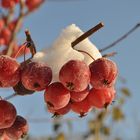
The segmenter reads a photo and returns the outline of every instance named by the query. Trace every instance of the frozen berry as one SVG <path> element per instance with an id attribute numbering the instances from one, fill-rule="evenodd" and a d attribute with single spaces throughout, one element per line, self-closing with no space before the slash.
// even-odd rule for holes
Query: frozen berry
<path id="1" fill-rule="evenodd" d="M 5 55 L 1 55 L 0 58 L 0 87 L 12 87 L 14 86 L 19 82 L 20 78 L 20 70 L 19 68 L 20 64 L 14 59 L 10 57 Z"/>
<path id="2" fill-rule="evenodd" d="M 91 63 L 89 67 L 90 67 L 91 75 L 91 83 L 93 87 L 98 89 L 99 88 L 108 88 L 114 85 L 118 72 L 116 64 L 112 61 L 106 58 L 100 58 L 98 59 L 92 63 Z"/>
<path id="3" fill-rule="evenodd" d="M 14 105 L 9 102 L 4 100 L 0 100 L 0 129 L 7 128 L 12 126 L 16 118 L 17 112 L 16 111 L 16 107 L 15 109 Z"/>
<path id="4" fill-rule="evenodd" d="M 58 110 L 56 109 L 60 109 L 64 107 L 69 103 L 70 97 L 70 92 L 59 82 L 55 82 L 53 83 L 46 88 L 46 90 L 44 94 L 44 99 L 47 104 L 48 105 L 53 109 Z"/>
<path id="5" fill-rule="evenodd" d="M 86 89 L 80 92 L 76 92 L 72 91 L 70 92 L 71 98 L 71 100 L 75 102 L 79 102 L 85 99 L 89 93 L 89 85 Z"/>
<path id="6" fill-rule="evenodd" d="M 83 101 L 79 102 L 73 102 L 71 105 L 72 112 L 73 110 L 74 112 L 79 114 L 81 118 L 82 117 L 84 116 L 87 115 L 88 112 L 91 111 L 92 107 L 89 103 L 87 98 L 86 97 Z"/>
<path id="7" fill-rule="evenodd" d="M 116 93 L 114 88 L 112 87 L 110 88 L 102 89 L 98 89 L 92 88 L 89 93 L 87 97 L 90 104 L 95 107 L 98 108 L 105 108 L 110 104 L 111 104 L 115 97 L 115 93 Z"/>
<path id="8" fill-rule="evenodd" d="M 85 90 L 87 87 L 90 81 L 90 72 L 89 68 L 83 61 L 75 60 L 71 60 L 69 61 L 65 64 L 62 67 L 59 73 L 59 78 L 62 83 L 65 87 L 71 91 L 79 92 Z"/>
<path id="9" fill-rule="evenodd" d="M 30 63 L 26 65 L 25 63 L 25 67 L 22 70 L 21 75 L 21 79 L 22 83 L 26 89 L 32 90 L 35 91 L 40 91 L 45 89 L 50 83 L 52 79 L 52 72 L 51 68 L 46 65 L 45 63 L 37 62 L 30 62 Z"/>
<path id="10" fill-rule="evenodd" d="M 24 138 L 25 134 L 26 136 L 28 132 L 28 124 L 26 120 L 27 119 L 22 118 L 24 117 L 18 116 L 17 116 L 15 121 L 13 125 L 5 130 L 6 131 L 6 135 L 13 140 L 19 140 L 20 138 Z"/>

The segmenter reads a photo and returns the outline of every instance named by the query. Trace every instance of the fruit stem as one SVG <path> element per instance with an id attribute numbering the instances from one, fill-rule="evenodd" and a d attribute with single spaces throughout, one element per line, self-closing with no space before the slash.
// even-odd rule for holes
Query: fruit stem
<path id="1" fill-rule="evenodd" d="M 88 52 L 81 50 L 76 50 L 78 51 L 86 54 L 94 60 L 92 61 L 95 61 L 95 57 L 94 59 Z"/>
<path id="2" fill-rule="evenodd" d="M 102 55 L 102 57 L 111 57 L 117 54 L 117 52 L 113 52 L 106 54 Z"/>
<path id="3" fill-rule="evenodd" d="M 97 31 L 105 25 L 101 22 L 94 27 L 89 30 L 83 34 L 74 41 L 71 43 L 72 48 L 74 48 L 74 46 L 75 46 L 82 41 L 91 35 L 95 32 Z"/>
<path id="4" fill-rule="evenodd" d="M 4 98 L 4 100 L 8 100 L 18 95 L 16 94 L 18 93 L 13 93 L 15 94 L 12 94 Z"/>
<path id="5" fill-rule="evenodd" d="M 27 44 L 27 45 L 25 46 L 29 48 L 31 53 L 32 53 L 32 57 L 31 58 L 33 57 L 36 52 L 36 48 L 31 36 L 29 30 L 26 29 L 25 31 Z"/>
<path id="6" fill-rule="evenodd" d="M 17 58 L 19 54 L 23 49 L 26 45 L 26 41 L 25 43 L 21 45 L 19 50 L 18 51 L 15 55 L 14 58 L 16 59 Z"/>

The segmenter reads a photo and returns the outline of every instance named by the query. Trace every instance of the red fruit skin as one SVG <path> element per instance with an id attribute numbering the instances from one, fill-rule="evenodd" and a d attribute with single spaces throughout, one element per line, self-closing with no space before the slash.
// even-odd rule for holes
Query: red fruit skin
<path id="1" fill-rule="evenodd" d="M 5 23 L 4 20 L 5 19 L 0 19 L 0 32 L 3 28 Z"/>
<path id="2" fill-rule="evenodd" d="M 101 88 L 108 88 L 114 85 L 114 83 L 115 83 L 118 72 L 117 65 L 112 61 L 106 58 L 100 58 L 90 64 L 91 77 L 91 83 L 93 87 L 98 89 Z"/>
<path id="3" fill-rule="evenodd" d="M 14 86 L 19 82 L 20 78 L 20 70 L 19 68 L 20 64 L 14 59 L 10 57 L 5 55 L 1 55 L 0 58 L 0 87 L 12 87 Z"/>
<path id="4" fill-rule="evenodd" d="M 52 108 L 48 105 L 47 108 L 49 112 L 57 116 L 58 115 L 64 115 L 68 113 L 71 109 L 71 103 L 67 103 L 69 104 L 64 107 L 57 110 L 56 110 Z"/>
<path id="5" fill-rule="evenodd" d="M 106 107 L 110 104 L 111 104 L 115 97 L 115 93 L 116 93 L 115 89 L 112 87 L 110 88 L 102 89 L 98 89 L 92 88 L 89 93 L 87 97 L 90 104 L 91 105 L 97 108 L 101 109 Z"/>
<path id="6" fill-rule="evenodd" d="M 0 129 L 0 139 L 1 137 L 4 133 L 4 130 L 6 129 Z"/>
<path id="7" fill-rule="evenodd" d="M 76 102 L 80 102 L 86 98 L 89 93 L 89 85 L 86 89 L 80 92 L 76 92 L 72 91 L 70 92 L 71 98 L 72 101 Z"/>
<path id="8" fill-rule="evenodd" d="M 5 132 L 7 136 L 13 140 L 19 140 L 20 138 L 24 138 L 25 135 L 27 135 L 29 127 L 27 122 L 23 117 L 19 116 L 17 116 L 15 121 L 13 125 L 9 128 L 5 129 Z"/>
<path id="9" fill-rule="evenodd" d="M 1 30 L 0 37 L 1 38 L 3 38 L 5 42 L 5 44 L 6 46 L 9 42 L 11 38 L 11 32 L 8 28 L 4 28 Z"/>
<path id="10" fill-rule="evenodd" d="M 21 79 L 22 83 L 26 89 L 28 89 L 34 91 L 41 91 L 45 89 L 50 83 L 52 79 L 52 71 L 50 67 L 49 67 L 44 63 L 34 62 L 32 62 L 26 65 L 25 63 L 25 65 L 21 72 Z"/>
<path id="11" fill-rule="evenodd" d="M 0 100 L 0 129 L 2 129 L 7 128 L 12 126 L 16 118 L 17 113 L 15 108 L 14 105 L 9 102 L 4 100 Z"/>
<path id="12" fill-rule="evenodd" d="M 59 78 L 62 83 L 67 89 L 71 91 L 80 92 L 86 89 L 88 85 L 90 82 L 90 72 L 89 68 L 83 61 L 75 60 L 71 60 L 69 61 L 65 64 L 62 67 L 59 73 Z"/>
<path id="13" fill-rule="evenodd" d="M 86 97 L 83 101 L 79 102 L 73 102 L 71 105 L 72 112 L 73 111 L 76 113 L 80 114 L 80 117 L 82 117 L 86 115 L 87 113 L 91 111 L 92 107 L 89 103 L 87 98 Z"/>
<path id="14" fill-rule="evenodd" d="M 52 109 L 56 110 L 60 109 L 64 107 L 69 103 L 70 97 L 70 92 L 59 82 L 55 82 L 53 83 L 47 87 L 45 92 L 44 95 L 44 99 L 48 106 L 49 105 Z"/>
<path id="15" fill-rule="evenodd" d="M 39 7 L 44 1 L 45 0 L 26 0 L 26 6 L 28 7 L 29 11 L 32 11 Z"/>
<path id="16" fill-rule="evenodd" d="M 16 4 L 20 1 L 18 0 L 1 0 L 1 4 L 3 8 L 8 8 L 6 9 L 10 8 L 13 8 L 15 5 Z"/>

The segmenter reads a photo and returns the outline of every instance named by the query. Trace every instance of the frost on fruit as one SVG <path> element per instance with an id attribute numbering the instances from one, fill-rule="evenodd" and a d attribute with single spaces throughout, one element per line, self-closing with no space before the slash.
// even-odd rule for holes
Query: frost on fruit
<path id="1" fill-rule="evenodd" d="M 51 68 L 53 73 L 53 81 L 59 81 L 58 79 L 59 72 L 62 66 L 67 62 L 72 59 L 81 60 L 85 61 L 88 65 L 89 64 L 94 61 L 87 55 L 87 54 L 79 52 L 76 50 L 80 50 L 88 52 L 92 57 L 96 59 L 101 57 L 101 55 L 96 46 L 89 41 L 89 39 L 86 39 L 74 47 L 74 50 L 71 46 L 71 43 L 76 40 L 79 36 L 83 34 L 83 31 L 78 27 L 74 24 L 71 25 L 62 30 L 61 34 L 59 36 L 49 48 L 47 48 L 41 52 L 38 52 L 34 55 L 33 60 L 34 61 L 41 62 L 39 61 L 47 63 Z"/>

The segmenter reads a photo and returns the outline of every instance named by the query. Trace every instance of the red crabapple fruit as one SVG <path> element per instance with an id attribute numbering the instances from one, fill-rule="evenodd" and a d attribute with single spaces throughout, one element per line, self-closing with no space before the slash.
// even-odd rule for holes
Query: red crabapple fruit
<path id="1" fill-rule="evenodd" d="M 1 0 L 1 3 L 2 7 L 7 8 L 12 8 L 20 1 L 18 0 Z"/>
<path id="2" fill-rule="evenodd" d="M 4 55 L 0 55 L 0 87 L 12 87 L 14 86 L 19 82 L 20 78 L 20 70 L 19 68 L 20 64 L 14 59 L 8 56 Z"/>
<path id="3" fill-rule="evenodd" d="M 48 106 L 49 104 L 50 108 L 57 110 L 62 108 L 66 106 L 69 102 L 70 98 L 70 92 L 59 82 L 55 82 L 51 84 L 46 88 L 45 94 L 44 92 L 44 99 Z"/>
<path id="4" fill-rule="evenodd" d="M 92 88 L 89 93 L 87 97 L 90 104 L 95 107 L 98 108 L 105 108 L 110 104 L 111 104 L 115 97 L 115 93 L 116 93 L 115 89 L 112 87 L 110 88 L 98 89 Z"/>
<path id="5" fill-rule="evenodd" d="M 70 92 L 71 98 L 72 101 L 76 102 L 80 102 L 86 98 L 89 93 L 89 85 L 86 89 L 80 92 L 76 92 L 72 91 Z"/>
<path id="6" fill-rule="evenodd" d="M 25 135 L 27 135 L 28 129 L 28 124 L 26 120 L 22 117 L 21 116 L 17 116 L 15 121 L 13 125 L 10 127 L 6 129 L 5 128 L 6 134 L 7 136 L 13 140 L 19 140 L 20 138 L 24 138 Z"/>
<path id="7" fill-rule="evenodd" d="M 49 112 L 53 114 L 55 115 L 53 116 L 63 115 L 67 114 L 69 112 L 71 108 L 71 103 L 68 103 L 66 106 L 57 110 L 56 110 L 52 108 L 48 105 L 47 107 Z"/>
<path id="8" fill-rule="evenodd" d="M 88 100 L 88 98 L 85 98 L 83 101 L 79 102 L 72 102 L 71 107 L 72 111 L 74 111 L 76 113 L 80 114 L 80 117 L 84 117 L 87 113 L 91 111 L 92 107 L 89 103 Z"/>
<path id="9" fill-rule="evenodd" d="M 30 95 L 34 93 L 36 91 L 29 90 L 25 88 L 21 81 L 20 80 L 17 84 L 17 86 L 16 84 L 13 88 L 16 94 L 21 95 Z"/>
<path id="10" fill-rule="evenodd" d="M 16 107 L 15 109 L 14 105 L 9 102 L 4 100 L 0 100 L 0 129 L 7 128 L 12 126 L 16 118 L 17 112 L 16 111 Z"/>
<path id="11" fill-rule="evenodd" d="M 114 62 L 106 58 L 100 58 L 91 63 L 89 67 L 90 67 L 91 75 L 91 83 L 93 87 L 98 89 L 99 88 L 108 88 L 114 85 L 118 73 L 117 66 Z"/>
<path id="12" fill-rule="evenodd" d="M 52 72 L 51 68 L 46 65 L 45 63 L 37 62 L 30 62 L 29 64 L 25 64 L 25 66 L 22 70 L 21 75 L 21 79 L 22 83 L 26 89 L 32 90 L 35 91 L 40 91 L 45 89 L 50 83 L 52 79 Z"/>
<path id="13" fill-rule="evenodd" d="M 4 130 L 6 129 L 0 129 L 0 139 L 4 133 Z"/>
<path id="14" fill-rule="evenodd" d="M 39 7 L 40 5 L 41 4 L 42 4 L 44 0 L 26 0 L 26 4 L 29 10 L 32 11 Z"/>
<path id="15" fill-rule="evenodd" d="M 62 67 L 59 73 L 59 78 L 62 83 L 65 87 L 71 91 L 79 92 L 85 90 L 87 87 L 90 81 L 90 72 L 89 68 L 85 63 L 84 61 L 76 60 L 72 60 L 68 61 L 66 64 L 65 63 Z"/>

